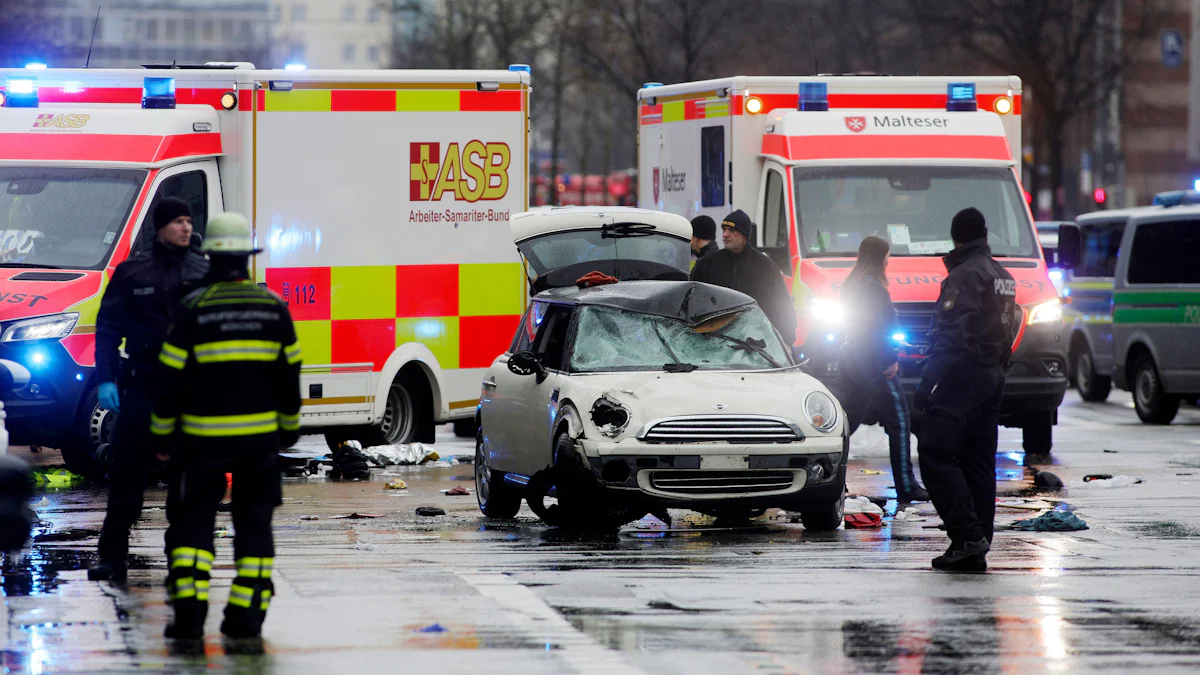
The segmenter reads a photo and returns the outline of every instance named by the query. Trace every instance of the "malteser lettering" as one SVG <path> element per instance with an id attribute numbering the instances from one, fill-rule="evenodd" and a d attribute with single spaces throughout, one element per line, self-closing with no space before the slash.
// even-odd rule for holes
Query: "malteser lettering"
<path id="1" fill-rule="evenodd" d="M 948 127 L 949 118 L 930 118 L 906 116 L 884 117 L 875 116 L 874 121 L 875 127 L 888 128 L 941 128 L 943 129 Z"/>

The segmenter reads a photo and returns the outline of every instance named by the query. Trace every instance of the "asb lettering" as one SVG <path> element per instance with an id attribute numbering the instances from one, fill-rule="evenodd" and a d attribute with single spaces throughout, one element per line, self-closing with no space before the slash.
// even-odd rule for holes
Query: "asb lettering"
<path id="1" fill-rule="evenodd" d="M 66 114 L 39 114 L 33 124 L 33 128 L 49 128 L 76 129 L 84 127 L 90 118 L 89 114 L 77 114 L 70 113 Z"/>
<path id="2" fill-rule="evenodd" d="M 456 200 L 470 202 L 498 200 L 505 196 L 509 187 L 508 172 L 511 161 L 511 151 L 506 143 L 490 143 L 474 140 L 460 146 L 457 142 L 445 144 L 444 153 L 441 143 L 410 143 L 410 201 L 441 201 L 448 193 Z"/>

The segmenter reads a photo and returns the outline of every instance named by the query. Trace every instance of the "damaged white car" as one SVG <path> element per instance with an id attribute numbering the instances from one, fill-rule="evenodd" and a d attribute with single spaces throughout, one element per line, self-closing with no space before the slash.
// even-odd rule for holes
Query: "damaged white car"
<path id="1" fill-rule="evenodd" d="M 567 526 L 610 527 L 671 507 L 735 518 L 751 517 L 772 506 L 800 512 L 807 530 L 833 530 L 841 524 L 848 444 L 843 411 L 825 386 L 799 370 L 786 345 L 751 298 L 729 289 L 688 281 L 690 224 L 681 217 L 652 210 L 585 208 L 546 209 L 514 216 L 511 226 L 536 294 L 507 353 L 497 358 L 483 381 L 475 466 L 479 508 L 489 517 L 513 517 L 523 497 L 546 522 Z M 580 289 L 576 281 L 594 271 L 623 281 L 599 278 L 600 285 Z M 546 508 L 543 498 L 553 491 L 558 506 Z"/>

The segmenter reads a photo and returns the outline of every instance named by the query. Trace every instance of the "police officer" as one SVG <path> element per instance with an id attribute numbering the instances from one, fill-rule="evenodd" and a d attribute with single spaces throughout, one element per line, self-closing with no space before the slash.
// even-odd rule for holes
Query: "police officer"
<path id="1" fill-rule="evenodd" d="M 281 478 L 278 451 L 297 442 L 299 426 L 301 353 L 288 309 L 281 299 L 249 280 L 248 258 L 256 253 L 247 219 L 235 213 L 222 213 L 211 219 L 203 249 L 211 256 L 211 268 L 200 289 L 187 296 L 162 348 L 159 388 L 149 425 L 161 448 L 177 455 L 180 470 L 168 508 L 168 592 L 174 608 L 174 620 L 167 628 L 167 638 L 199 638 L 203 632 L 213 558 L 214 517 L 226 487 L 225 473 L 232 473 L 236 573 L 221 629 L 228 636 L 238 638 L 258 637 L 271 598 L 274 551 L 271 525 L 272 511 L 281 501 Z"/>
<path id="2" fill-rule="evenodd" d="M 691 248 L 693 259 L 693 266 L 701 259 L 719 250 L 715 241 L 716 235 L 716 225 L 714 220 L 706 215 L 701 215 L 691 220 L 693 235 L 691 242 Z"/>
<path id="3" fill-rule="evenodd" d="M 725 217 L 722 223 L 722 237 L 724 248 L 700 259 L 691 272 L 691 280 L 731 288 L 754 298 L 789 347 L 795 343 L 797 325 L 795 309 L 780 270 L 770 258 L 753 247 L 754 224 L 746 213 L 740 210 L 736 210 Z"/>
<path id="4" fill-rule="evenodd" d="M 187 202 L 168 196 L 158 203 L 152 213 L 156 234 L 152 248 L 118 265 L 104 294 L 97 317 L 96 338 L 96 360 L 99 406 L 118 413 L 112 440 L 108 507 L 99 542 L 99 563 L 88 571 L 89 580 L 125 580 L 129 532 L 141 514 L 143 497 L 154 462 L 149 445 L 148 430 L 151 404 L 152 374 L 170 320 L 186 284 L 197 281 L 206 273 L 208 263 L 203 256 L 189 249 L 193 229 L 192 216 Z M 128 360 L 121 360 L 120 346 L 123 339 Z"/>
<path id="5" fill-rule="evenodd" d="M 986 571 L 986 556 L 992 539 L 995 504 L 995 464 L 999 415 L 1007 362 L 1020 320 L 1013 277 L 991 257 L 985 218 L 976 208 L 966 208 L 954 216 L 950 232 L 956 248 L 944 258 L 948 274 L 941 287 L 932 334 L 932 343 L 915 396 L 915 406 L 925 411 L 919 435 L 921 471 L 936 510 L 944 522 L 951 544 L 946 552 L 932 561 L 934 569 L 953 571 Z"/>

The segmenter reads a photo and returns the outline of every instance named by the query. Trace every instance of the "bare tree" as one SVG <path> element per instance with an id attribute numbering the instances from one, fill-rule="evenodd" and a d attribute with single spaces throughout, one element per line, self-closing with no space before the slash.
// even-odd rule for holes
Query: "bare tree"
<path id="1" fill-rule="evenodd" d="M 910 16 L 938 44 L 957 46 L 960 54 L 971 54 L 989 68 L 1020 75 L 1030 96 L 1035 128 L 1046 149 L 1051 189 L 1064 188 L 1064 167 L 1070 125 L 1107 102 L 1120 82 L 1130 51 L 1102 48 L 1117 35 L 1128 44 L 1142 39 L 1161 11 L 1158 1 L 1122 2 L 1118 0 L 958 0 L 954 2 L 928 2 L 924 0 L 908 0 Z M 1066 208 L 1060 199 L 1054 199 L 1054 219 L 1062 219 Z M 1117 11 L 1118 2 L 1126 7 L 1125 16 Z"/>
<path id="2" fill-rule="evenodd" d="M 425 9 L 423 5 L 413 6 L 392 4 L 393 22 L 404 20 L 420 22 L 421 30 L 413 31 L 413 36 L 407 39 L 393 38 L 391 63 L 393 67 L 461 69 L 479 68 L 483 62 L 486 32 L 489 20 L 488 8 L 482 0 L 442 0 L 434 10 Z"/>

